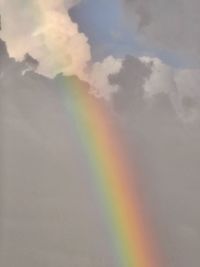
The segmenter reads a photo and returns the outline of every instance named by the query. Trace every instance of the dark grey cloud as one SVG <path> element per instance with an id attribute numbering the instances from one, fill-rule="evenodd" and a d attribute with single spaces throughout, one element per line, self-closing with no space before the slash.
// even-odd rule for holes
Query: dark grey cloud
<path id="1" fill-rule="evenodd" d="M 124 59 L 121 70 L 118 74 L 110 75 L 110 80 L 111 84 L 116 84 L 120 87 L 117 93 L 113 95 L 114 103 L 115 108 L 123 112 L 128 109 L 138 109 L 143 107 L 144 93 L 145 95 L 144 88 L 145 80 L 149 78 L 151 73 L 151 63 L 146 64 L 142 62 L 137 58 L 132 56 L 128 56 Z"/>
<path id="2" fill-rule="evenodd" d="M 87 267 L 117 266 L 109 251 L 108 233 L 106 229 L 94 194 L 91 175 L 76 133 L 76 128 L 72 123 L 68 93 L 68 89 L 64 85 L 70 78 L 58 74 L 54 80 L 35 73 L 32 68 L 27 70 L 27 59 L 18 62 L 8 56 L 5 44 L 1 40 L 0 45 L 0 83 L 0 123 L 1 131 L 0 135 L 1 193 L 1 206 L 0 231 L 2 235 L 0 246 L 0 265 L 7 267 L 14 265 L 23 267 L 28 266 L 68 266 Z M 113 118 L 126 140 L 127 153 L 140 170 L 141 175 L 138 181 L 160 242 L 160 248 L 166 255 L 168 267 L 179 267 L 198 266 L 199 261 L 200 239 L 199 189 L 200 157 L 200 121 L 198 115 L 189 120 L 184 120 L 187 114 L 198 113 L 200 105 L 198 92 L 199 70 L 187 70 L 176 71 L 156 59 L 127 57 L 123 61 L 120 73 L 110 76 L 110 82 L 120 89 L 112 94 L 112 101 L 106 103 L 112 105 Z M 28 58 L 29 63 L 35 62 L 33 58 Z"/>
<path id="3" fill-rule="evenodd" d="M 0 42 L 0 59 L 1 57 L 0 66 L 0 71 L 2 71 L 5 67 L 5 66 L 8 62 L 9 61 L 9 57 L 6 45 L 1 39 Z"/>
<path id="4" fill-rule="evenodd" d="M 193 120 L 186 120 L 186 118 L 191 116 L 193 112 L 199 113 L 200 107 L 200 97 L 194 93 L 194 89 L 197 85 L 194 81 L 194 74 L 187 79 L 186 76 L 187 71 L 178 74 L 171 71 L 168 67 L 161 64 L 156 60 L 151 60 L 137 59 L 133 57 L 127 57 L 124 61 L 122 70 L 117 74 L 111 77 L 111 82 L 116 83 L 121 89 L 113 96 L 113 105 L 129 148 L 129 153 L 140 168 L 141 174 L 139 183 L 144 194 L 160 241 L 160 247 L 165 253 L 167 264 L 166 266 L 177 267 L 197 266 L 199 262 L 200 238 L 200 214 L 198 210 L 200 181 L 199 182 L 200 164 L 200 123 L 199 116 L 195 116 Z M 189 90 L 190 94 L 185 90 L 183 84 L 187 87 L 186 83 L 191 83 L 193 81 L 193 91 Z M 148 88 L 155 89 L 153 94 L 148 93 Z M 180 86 L 180 80 L 178 77 L 180 74 L 183 85 Z"/>
<path id="5" fill-rule="evenodd" d="M 114 258 L 110 252 L 108 235 L 94 191 L 93 178 L 78 135 L 72 116 L 69 93 L 70 88 L 66 86 L 69 78 L 62 76 L 58 76 L 54 79 L 50 79 L 27 69 L 27 56 L 25 61 L 18 62 L 8 56 L 5 44 L 0 40 L 0 60 L 1 64 L 0 71 L 0 195 L 0 265 L 5 267 L 16 266 L 59 267 L 74 266 L 80 267 L 97 266 L 115 266 Z M 33 58 L 28 57 L 28 61 L 33 63 Z"/>
<path id="6" fill-rule="evenodd" d="M 200 19 L 199 15 L 200 11 L 200 2 L 197 0 L 193 0 L 189 1 L 185 0 L 170 1 L 160 0 L 122 0 L 126 16 L 126 18 L 128 14 L 129 22 L 130 26 L 138 29 L 138 30 L 146 39 L 160 47 L 170 49 L 199 57 L 200 47 L 200 29 L 199 27 L 200 23 Z"/>

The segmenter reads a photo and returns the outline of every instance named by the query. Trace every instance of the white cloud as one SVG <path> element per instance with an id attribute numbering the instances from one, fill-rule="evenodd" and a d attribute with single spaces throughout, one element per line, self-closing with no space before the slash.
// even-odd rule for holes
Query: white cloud
<path id="1" fill-rule="evenodd" d="M 200 114 L 199 110 L 200 96 L 199 92 L 200 74 L 200 69 L 176 69 L 163 63 L 160 59 L 156 58 L 140 58 L 144 62 L 152 62 L 152 72 L 150 76 L 146 81 L 144 85 L 144 90 L 149 95 L 153 95 L 162 92 L 168 94 L 171 100 L 178 115 L 182 120 L 187 121 L 193 121 L 199 118 Z"/>
<path id="2" fill-rule="evenodd" d="M 150 63 L 152 64 L 151 67 L 152 72 L 149 78 L 150 79 L 147 79 L 145 84 L 144 87 L 147 94 L 152 95 L 161 92 L 166 92 L 168 93 L 169 91 L 174 89 L 174 70 L 169 66 L 163 63 L 160 59 L 156 58 L 141 57 L 140 60 L 145 63 Z"/>
<path id="3" fill-rule="evenodd" d="M 118 71 L 120 67 L 120 60 L 109 57 L 104 60 L 93 65 L 88 63 L 92 62 L 90 45 L 85 34 L 80 32 L 77 24 L 71 20 L 68 11 L 71 7 L 80 2 L 77 0 L 48 0 L 24 1 L 18 0 L 13 3 L 4 0 L 0 0 L 0 6 L 2 11 L 3 21 L 3 31 L 2 36 L 7 42 L 10 55 L 18 59 L 22 58 L 27 52 L 37 59 L 41 63 L 37 71 L 48 76 L 53 76 L 58 73 L 62 72 L 67 75 L 76 75 L 90 83 L 92 87 L 95 87 L 95 94 L 98 90 L 98 95 L 108 98 L 110 93 L 116 89 L 110 85 L 108 81 L 108 75 Z"/>
<path id="4" fill-rule="evenodd" d="M 120 69 L 118 74 L 114 74 L 111 80 L 113 84 L 118 86 L 120 89 L 118 93 L 113 95 L 117 107 L 121 109 L 121 107 L 132 116 L 134 112 L 139 112 L 139 109 L 143 109 L 146 100 L 153 98 L 161 93 L 167 95 L 178 117 L 183 121 L 188 122 L 192 122 L 200 118 L 200 95 L 199 91 L 200 77 L 200 69 L 177 69 L 164 63 L 159 58 L 143 57 L 138 58 L 132 57 L 128 57 L 124 59 L 121 69 Z"/>
<path id="5" fill-rule="evenodd" d="M 111 85 L 109 81 L 109 75 L 115 74 L 119 72 L 122 66 L 122 61 L 121 59 L 117 59 L 111 56 L 110 56 L 106 58 L 101 62 L 96 62 L 92 67 L 89 72 L 88 79 L 90 81 L 94 88 L 94 94 L 99 97 L 103 97 L 108 100 L 109 100 L 112 94 L 118 90 L 118 86 L 116 85 Z"/>
<path id="6" fill-rule="evenodd" d="M 90 48 L 87 37 L 83 34 L 79 32 L 78 25 L 72 21 L 68 13 L 68 8 L 72 6 L 73 3 L 77 3 L 77 1 L 69 1 L 65 2 L 62 0 L 57 1 L 53 0 L 49 1 L 29 1 L 25 3 L 19 0 L 14 2 L 14 4 L 7 1 L 1 0 L 1 10 L 3 10 L 3 25 L 4 29 L 3 34 L 3 38 L 7 41 L 10 54 L 17 58 L 21 58 L 27 52 L 40 61 L 40 72 L 49 75 L 53 75 L 61 71 L 67 74 L 81 74 L 89 60 L 91 59 Z"/>

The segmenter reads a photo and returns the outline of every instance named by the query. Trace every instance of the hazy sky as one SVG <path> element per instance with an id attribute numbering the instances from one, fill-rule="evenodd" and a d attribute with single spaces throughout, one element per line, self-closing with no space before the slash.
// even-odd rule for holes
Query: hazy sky
<path id="1" fill-rule="evenodd" d="M 198 0 L 179 0 L 175 1 L 159 0 L 35 0 L 0 0 L 3 29 L 0 36 L 6 43 L 0 42 L 0 96 L 1 110 L 0 123 L 2 131 L 0 138 L 1 156 L 1 218 L 0 222 L 2 238 L 0 245 L 0 265 L 7 267 L 14 266 L 47 267 L 116 267 L 117 263 L 113 253 L 108 231 L 91 182 L 92 176 L 76 135 L 76 127 L 72 127 L 67 93 L 70 88 L 61 86 L 63 76 L 75 75 L 80 79 L 79 83 L 87 82 L 91 92 L 107 105 L 127 144 L 126 151 L 141 171 L 139 182 L 159 240 L 160 248 L 165 256 L 166 267 L 199 267 L 200 235 L 199 191 L 200 187 L 200 95 L 199 91 L 200 77 L 199 55 L 200 25 L 200 4 Z M 33 57 L 23 57 L 27 52 Z"/>

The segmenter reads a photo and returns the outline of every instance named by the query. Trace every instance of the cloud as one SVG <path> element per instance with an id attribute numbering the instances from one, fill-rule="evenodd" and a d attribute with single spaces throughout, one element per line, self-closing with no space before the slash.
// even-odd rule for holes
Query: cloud
<path id="1" fill-rule="evenodd" d="M 14 4 L 8 1 L 1 0 L 1 10 L 3 10 L 3 38 L 8 42 L 8 49 L 11 55 L 18 59 L 23 57 L 25 53 L 29 53 L 34 57 L 41 62 L 39 71 L 47 75 L 54 75 L 58 72 L 64 72 L 67 74 L 81 74 L 89 61 L 91 59 L 90 48 L 87 37 L 83 34 L 79 32 L 78 25 L 72 21 L 68 13 L 68 9 L 78 1 L 67 1 L 65 2 L 61 0 L 57 1 L 28 1 L 26 2 L 18 0 L 14 2 Z"/>
<path id="2" fill-rule="evenodd" d="M 29 70 L 22 75 L 21 70 L 28 65 L 35 66 L 36 62 L 28 56 L 21 62 L 10 59 L 7 53 L 5 44 L 0 39 L 0 93 L 1 105 L 0 126 L 1 130 L 0 139 L 1 157 L 0 161 L 1 167 L 0 183 L 1 187 L 1 202 L 0 206 L 1 212 L 0 229 L 4 234 L 1 240 L 0 259 L 0 265 L 5 267 L 16 266 L 26 267 L 31 266 L 43 267 L 68 266 L 86 267 L 91 266 L 115 266 L 115 260 L 108 243 L 108 235 L 94 191 L 94 174 L 88 164 L 88 159 L 85 155 L 76 122 L 73 118 L 70 109 L 73 105 L 70 83 L 55 79 L 51 79 Z M 76 82 L 82 84 L 77 89 L 86 88 L 78 78 Z M 62 77 L 68 81 L 69 77 Z"/>
<path id="3" fill-rule="evenodd" d="M 116 85 L 112 85 L 109 80 L 109 76 L 117 73 L 121 70 L 122 66 L 122 59 L 117 59 L 112 56 L 110 56 L 106 58 L 101 62 L 97 62 L 93 64 L 89 72 L 88 71 L 88 75 L 87 79 L 91 84 L 92 85 L 94 94 L 98 97 L 102 97 L 108 100 L 109 100 L 114 92 L 118 91 L 118 86 Z"/>
<path id="4" fill-rule="evenodd" d="M 110 75 L 110 80 L 111 84 L 113 84 L 118 85 L 119 89 L 119 91 L 113 95 L 114 101 L 116 108 L 122 111 L 131 108 L 135 108 L 135 104 L 138 108 L 144 104 L 140 103 L 143 101 L 144 95 L 144 88 L 145 80 L 150 76 L 151 72 L 151 64 L 143 62 L 139 59 L 135 57 L 131 56 L 127 56 L 123 61 L 121 69 L 118 73 L 119 74 Z"/>
<path id="5" fill-rule="evenodd" d="M 167 112 L 167 106 L 170 115 L 172 113 L 172 109 L 175 111 L 174 116 L 185 122 L 192 122 L 198 120 L 200 117 L 200 96 L 199 91 L 200 73 L 200 69 L 176 69 L 164 63 L 159 58 L 142 57 L 138 58 L 131 56 L 127 56 L 122 62 L 121 69 L 116 73 L 109 76 L 110 83 L 118 87 L 118 91 L 113 92 L 112 99 L 116 111 L 120 113 L 123 112 L 128 116 L 128 114 L 132 117 L 142 110 L 146 109 L 148 104 L 152 105 L 152 103 L 158 105 L 165 112 Z"/>
<path id="6" fill-rule="evenodd" d="M 28 56 L 21 62 L 9 59 L 4 42 L 0 41 L 0 57 L 5 60 L 1 67 L 1 95 L 2 109 L 1 124 L 3 135 L 2 159 L 3 165 L 1 179 L 1 184 L 4 191 L 2 205 L 2 225 L 4 233 L 0 258 L 4 266 L 12 266 L 14 262 L 21 266 L 34 264 L 37 258 L 37 266 L 52 266 L 63 265 L 87 267 L 100 264 L 110 266 L 116 265 L 108 247 L 107 234 L 94 198 L 89 169 L 77 136 L 76 126 L 72 124 L 69 101 L 68 89 L 59 79 L 70 79 L 61 75 L 52 80 L 29 70 L 21 76 L 21 70 L 28 65 L 34 66 L 38 63 Z M 168 266 L 180 267 L 197 266 L 199 261 L 199 214 L 198 210 L 199 194 L 200 127 L 198 114 L 199 108 L 199 70 L 186 69 L 178 70 L 168 66 L 156 58 L 126 56 L 125 60 L 117 60 L 112 57 L 90 66 L 89 73 L 96 87 L 95 92 L 101 95 L 98 88 L 112 86 L 108 91 L 103 91 L 102 96 L 109 96 L 115 112 L 112 117 L 125 140 L 124 149 L 141 172 L 138 182 L 143 192 L 158 233 L 160 243 L 167 255 Z M 180 116 L 178 107 L 180 102 L 183 109 Z M 63 107 L 63 95 L 67 95 L 65 101 L 66 108 Z M 111 72 L 116 73 L 109 76 L 110 85 L 107 78 Z M 70 243 L 66 242 L 70 237 Z"/>
<path id="7" fill-rule="evenodd" d="M 111 82 L 118 85 L 120 89 L 114 94 L 112 100 L 117 119 L 126 138 L 128 150 L 127 154 L 131 155 L 134 163 L 133 165 L 138 167 L 141 172 L 139 182 L 140 188 L 145 194 L 145 198 L 154 222 L 160 243 L 160 247 L 166 256 L 167 266 L 172 266 L 177 267 L 181 266 L 186 267 L 192 262 L 194 266 L 198 265 L 200 243 L 199 234 L 199 215 L 198 211 L 199 195 L 197 188 L 200 184 L 199 180 L 200 132 L 200 119 L 199 70 L 191 69 L 176 69 L 164 64 L 159 58 L 146 58 L 148 57 L 137 58 L 130 56 L 123 61 L 122 67 L 119 73 L 111 76 Z"/>
<path id="8" fill-rule="evenodd" d="M 144 87 L 146 92 L 150 95 L 154 95 L 160 92 L 163 92 L 169 95 L 170 98 L 178 117 L 184 121 L 191 122 L 200 119 L 200 102 L 199 85 L 199 81 L 200 69 L 176 69 L 165 64 L 160 60 L 156 58 L 151 59 L 144 58 L 142 59 L 148 62 L 152 62 L 152 73 L 150 77 L 146 82 Z"/>
<path id="9" fill-rule="evenodd" d="M 160 47 L 170 49 L 179 52 L 185 53 L 189 55 L 194 55 L 199 57 L 200 48 L 199 44 L 200 40 L 200 15 L 199 17 L 200 9 L 200 2 L 195 0 L 179 0 L 175 1 L 155 0 L 122 0 L 124 8 L 127 17 L 128 13 L 128 20 L 130 25 L 135 28 L 148 40 Z"/>
<path id="10" fill-rule="evenodd" d="M 110 93 L 115 89 L 109 84 L 108 79 L 109 74 L 116 72 L 120 69 L 120 60 L 113 57 L 109 57 L 100 62 L 96 62 L 93 66 L 92 62 L 90 45 L 86 36 L 79 31 L 79 26 L 70 18 L 68 11 L 74 5 L 80 2 L 76 0 L 63 0 L 27 1 L 17 0 L 13 3 L 4 0 L 0 0 L 0 6 L 2 11 L 3 21 L 2 19 L 3 29 L 2 37 L 7 41 L 9 54 L 17 59 L 23 58 L 26 53 L 37 59 L 40 63 L 38 70 L 39 72 L 48 76 L 53 76 L 61 72 L 67 75 L 77 75 L 82 79 L 88 82 L 94 87 L 96 92 L 103 97 L 108 98 Z"/>

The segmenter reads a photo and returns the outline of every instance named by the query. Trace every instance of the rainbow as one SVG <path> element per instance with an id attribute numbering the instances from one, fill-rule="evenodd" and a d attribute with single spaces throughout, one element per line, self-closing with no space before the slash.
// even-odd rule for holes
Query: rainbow
<path id="1" fill-rule="evenodd" d="M 144 211 L 136 187 L 136 170 L 133 174 L 133 167 L 128 166 L 128 160 L 126 157 L 120 137 L 115 133 L 117 132 L 110 114 L 101 100 L 97 99 L 89 94 L 86 86 L 75 78 L 65 78 L 64 85 L 67 89 L 66 97 L 71 98 L 66 100 L 70 106 L 71 115 L 75 124 L 81 141 L 83 145 L 93 174 L 95 186 L 103 204 L 103 208 L 105 212 L 107 222 L 112 233 L 113 243 L 118 259 L 120 267 L 156 267 L 160 266 L 159 262 L 149 225 L 145 225 Z"/>
<path id="2" fill-rule="evenodd" d="M 101 100 L 96 98 L 88 93 L 87 83 L 79 82 L 76 78 L 67 78 L 60 81 L 66 90 L 66 100 L 68 105 L 70 105 L 70 109 L 72 120 L 75 124 L 80 141 L 84 148 L 87 159 L 94 178 L 94 182 L 99 198 L 99 202 L 102 203 L 108 226 L 112 236 L 113 246 L 118 257 L 119 267 L 161 267 L 160 260 L 158 256 L 157 247 L 156 249 L 149 224 L 144 215 L 145 214 L 140 195 L 137 186 L 136 178 L 138 177 L 136 169 L 128 163 L 129 161 L 124 150 L 121 137 L 114 124 L 111 114 Z M 50 52 L 55 51 L 55 64 L 62 65 L 63 61 L 63 56 L 66 46 L 62 46 L 58 48 L 55 44 L 57 30 L 54 24 L 47 28 L 48 32 L 44 37 L 44 45 L 46 45 Z M 51 11 L 49 17 L 46 11 L 49 1 L 37 1 L 37 17 L 45 22 L 50 20 L 52 13 Z M 71 34 L 76 34 L 76 26 Z"/>

